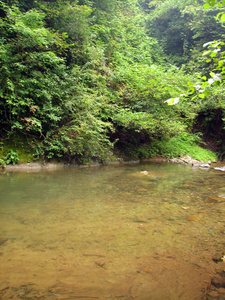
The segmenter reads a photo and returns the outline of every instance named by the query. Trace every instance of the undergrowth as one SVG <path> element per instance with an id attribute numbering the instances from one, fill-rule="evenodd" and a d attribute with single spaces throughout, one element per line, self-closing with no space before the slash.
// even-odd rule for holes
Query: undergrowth
<path id="1" fill-rule="evenodd" d="M 183 156 L 189 156 L 194 159 L 201 161 L 213 161 L 217 160 L 217 155 L 213 152 L 209 150 L 202 147 L 201 144 L 201 139 L 199 135 L 197 135 L 186 133 L 182 133 L 182 134 L 175 136 L 168 140 L 163 140 L 159 141 L 159 140 L 153 142 L 149 145 L 146 145 L 138 149 L 140 159 L 142 159 L 156 156 L 158 155 L 167 158 L 173 158 Z"/>
<path id="2" fill-rule="evenodd" d="M 22 163 L 34 161 L 35 159 L 34 154 L 34 150 L 30 144 L 33 141 L 28 141 L 21 136 L 17 136 L 10 140 L 7 140 L 3 142 L 1 142 L 0 147 L 0 165 L 3 169 L 5 165 L 10 164 L 17 164 L 18 162 Z"/>

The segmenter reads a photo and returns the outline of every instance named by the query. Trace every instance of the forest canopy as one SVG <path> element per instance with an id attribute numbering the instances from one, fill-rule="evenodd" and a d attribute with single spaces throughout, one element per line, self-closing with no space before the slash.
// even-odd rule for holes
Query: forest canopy
<path id="1" fill-rule="evenodd" d="M 158 155 L 169 157 L 184 155 L 199 156 L 198 151 L 202 151 L 202 159 L 211 159 L 215 156 L 212 151 L 221 159 L 225 157 L 225 110 L 224 87 L 225 70 L 224 39 L 224 1 L 170 0 L 98 0 L 56 1 L 6 0 L 0 2 L 0 45 L 0 163 L 9 161 L 58 158 L 81 163 L 96 160 L 102 162 L 110 160 L 116 155 L 142 159 Z M 182 98 L 176 106 L 168 105 L 167 99 L 177 99 Z M 176 141 L 182 141 L 179 147 Z M 188 147 L 192 144 L 199 147 Z"/>

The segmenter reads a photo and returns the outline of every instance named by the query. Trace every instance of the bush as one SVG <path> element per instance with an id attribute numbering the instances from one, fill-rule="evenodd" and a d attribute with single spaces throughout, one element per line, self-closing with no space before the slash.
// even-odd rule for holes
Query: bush
<path id="1" fill-rule="evenodd" d="M 14 151 L 11 149 L 8 153 L 5 159 L 6 164 L 11 164 L 11 162 L 14 166 L 17 162 L 18 164 L 19 159 L 18 154 Z"/>
<path id="2" fill-rule="evenodd" d="M 188 155 L 194 159 L 196 159 L 202 161 L 212 161 L 217 160 L 217 158 L 216 154 L 211 151 L 207 149 L 202 148 L 199 144 L 201 140 L 199 136 L 197 135 L 187 133 L 183 133 L 172 138 L 168 141 L 166 141 L 158 142 L 159 152 L 163 157 L 172 158 L 182 156 L 186 156 Z"/>

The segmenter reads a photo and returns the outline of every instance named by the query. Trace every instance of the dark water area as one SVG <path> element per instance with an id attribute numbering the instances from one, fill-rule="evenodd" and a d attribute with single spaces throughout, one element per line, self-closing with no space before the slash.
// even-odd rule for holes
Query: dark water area
<path id="1" fill-rule="evenodd" d="M 209 169 L 193 169 L 192 167 L 165 163 L 161 164 L 148 163 L 135 165 L 94 167 L 95 168 L 65 168 L 52 171 L 26 172 L 2 172 L 0 176 L 0 299 L 153 299 L 190 299 L 205 299 L 206 291 L 213 273 L 218 267 L 223 268 L 225 263 L 215 263 L 212 258 L 218 252 L 225 250 L 225 172 Z"/>

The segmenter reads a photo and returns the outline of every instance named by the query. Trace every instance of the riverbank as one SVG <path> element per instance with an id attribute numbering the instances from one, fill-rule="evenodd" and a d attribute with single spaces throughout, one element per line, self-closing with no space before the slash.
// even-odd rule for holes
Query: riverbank
<path id="1" fill-rule="evenodd" d="M 155 157 L 143 160 L 134 160 L 126 161 L 120 158 L 114 161 L 108 162 L 103 164 L 98 162 L 93 162 L 86 164 L 71 164 L 64 162 L 53 161 L 49 162 L 41 161 L 25 163 L 12 164 L 6 165 L 2 171 L 8 171 L 17 172 L 15 171 L 24 172 L 33 172 L 42 170 L 49 171 L 58 169 L 63 168 L 69 168 L 74 167 L 81 168 L 96 167 L 104 165 L 113 165 L 134 164 L 138 164 L 143 162 L 156 163 L 170 163 L 187 165 L 196 168 L 203 168 L 208 169 L 217 167 L 221 168 L 225 166 L 225 162 L 206 162 L 200 161 L 193 159 L 189 156 L 185 157 L 181 157 L 177 158 L 169 159 L 162 157 Z"/>

